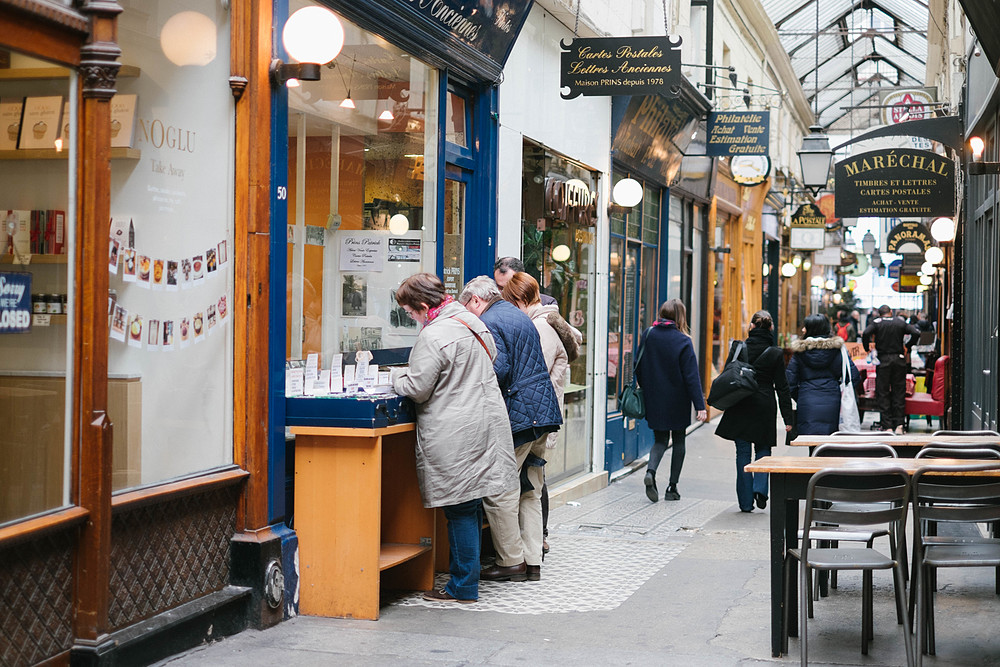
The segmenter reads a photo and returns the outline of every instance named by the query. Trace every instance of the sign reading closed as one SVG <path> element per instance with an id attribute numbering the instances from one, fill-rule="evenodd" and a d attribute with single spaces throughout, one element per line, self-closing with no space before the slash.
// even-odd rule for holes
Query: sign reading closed
<path id="1" fill-rule="evenodd" d="M 835 169 L 836 198 L 834 214 L 838 217 L 952 216 L 956 213 L 955 163 L 952 159 L 928 151 L 896 148 L 872 151 L 852 156 L 836 164 Z"/>

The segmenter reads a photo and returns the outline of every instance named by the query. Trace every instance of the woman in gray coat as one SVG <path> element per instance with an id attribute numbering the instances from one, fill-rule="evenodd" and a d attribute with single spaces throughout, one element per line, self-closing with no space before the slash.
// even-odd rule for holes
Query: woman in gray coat
<path id="1" fill-rule="evenodd" d="M 477 601 L 480 561 L 481 498 L 502 493 L 518 485 L 513 444 L 506 407 L 492 366 L 497 349 L 489 330 L 478 318 L 445 293 L 443 283 L 433 274 L 419 273 L 403 281 L 396 293 L 397 302 L 422 328 L 410 353 L 408 368 L 395 370 L 392 377 L 395 392 L 411 398 L 416 405 L 417 431 L 417 474 L 425 507 L 442 507 L 448 522 L 451 579 L 443 589 L 425 592 L 424 598 L 438 601 L 471 602 Z"/>

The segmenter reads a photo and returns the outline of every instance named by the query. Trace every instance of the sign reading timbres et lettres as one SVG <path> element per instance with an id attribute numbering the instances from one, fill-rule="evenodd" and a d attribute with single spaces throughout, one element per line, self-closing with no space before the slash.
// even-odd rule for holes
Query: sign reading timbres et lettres
<path id="1" fill-rule="evenodd" d="M 845 159 L 835 165 L 835 184 L 836 190 L 835 211 L 836 217 L 951 216 L 956 212 L 955 163 L 952 159 L 929 151 L 893 148 L 866 152 Z"/>
<path id="2" fill-rule="evenodd" d="M 677 95 L 681 85 L 680 62 L 680 49 L 681 41 L 679 37 L 662 36 L 658 37 L 602 38 L 576 38 L 567 43 L 562 40 L 560 87 L 569 91 L 559 93 L 563 99 L 572 99 L 579 96 L 650 95 Z"/>
<path id="3" fill-rule="evenodd" d="M 769 112 L 730 112 L 712 112 L 708 114 L 707 130 L 708 136 L 706 153 L 710 156 L 753 155 L 767 156 L 769 144 Z"/>

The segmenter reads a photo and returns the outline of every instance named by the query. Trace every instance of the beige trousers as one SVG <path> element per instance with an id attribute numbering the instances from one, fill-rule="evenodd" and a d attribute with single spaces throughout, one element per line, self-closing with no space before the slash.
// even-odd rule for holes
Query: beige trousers
<path id="1" fill-rule="evenodd" d="M 544 468 L 540 466 L 529 466 L 526 475 L 534 489 L 521 495 L 519 485 L 501 494 L 483 498 L 483 506 L 489 523 L 493 541 L 497 554 L 497 564 L 504 567 L 515 566 L 525 562 L 529 565 L 540 565 L 542 556 L 542 527 L 541 494 L 544 481 Z M 544 459 L 547 435 L 536 440 L 522 445 L 514 449 L 519 476 L 529 452 Z"/>

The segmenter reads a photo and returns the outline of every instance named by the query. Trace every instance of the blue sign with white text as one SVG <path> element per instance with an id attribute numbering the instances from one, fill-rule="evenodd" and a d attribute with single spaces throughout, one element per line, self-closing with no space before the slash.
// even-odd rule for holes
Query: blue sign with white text
<path id="1" fill-rule="evenodd" d="M 24 272 L 0 272 L 0 334 L 13 333 L 25 333 L 30 332 L 32 315 L 31 292 L 31 274 Z"/>
<path id="2" fill-rule="evenodd" d="M 709 112 L 707 124 L 708 139 L 707 144 L 707 156 L 754 155 L 768 156 L 769 138 L 769 111 L 722 111 L 720 112 Z"/>

